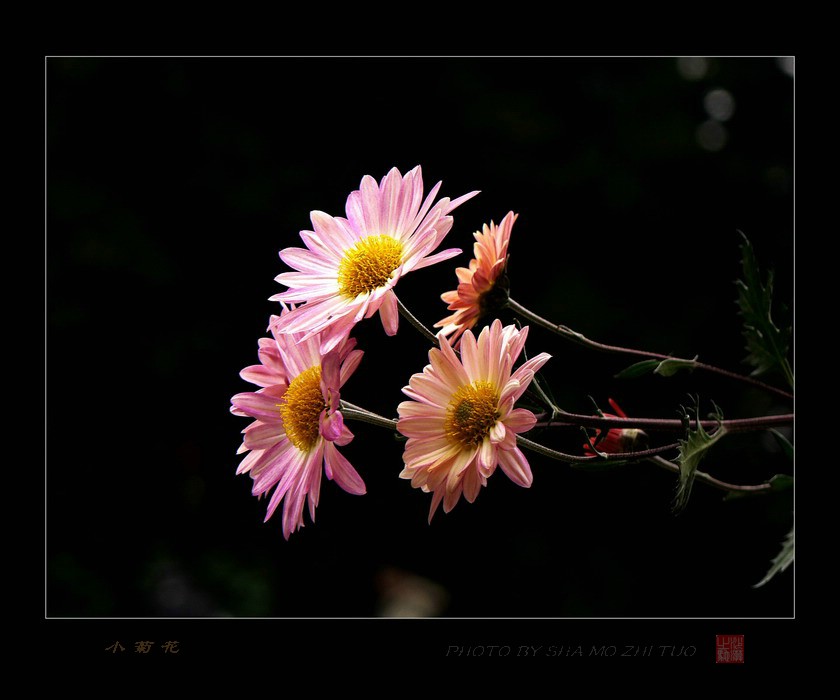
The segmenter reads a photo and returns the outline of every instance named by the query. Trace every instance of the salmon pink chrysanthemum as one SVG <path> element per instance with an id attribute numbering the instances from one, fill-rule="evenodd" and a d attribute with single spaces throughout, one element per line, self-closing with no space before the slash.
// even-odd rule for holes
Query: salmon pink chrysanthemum
<path id="1" fill-rule="evenodd" d="M 455 270 L 459 283 L 457 289 L 443 293 L 440 297 L 454 313 L 436 323 L 434 327 L 441 327 L 444 334 L 449 337 L 449 342 L 456 347 L 458 340 L 465 330 L 473 328 L 481 317 L 501 306 L 506 300 L 508 291 L 505 274 L 507 263 L 509 243 L 512 227 L 518 216 L 511 211 L 506 215 L 498 227 L 491 221 L 489 225 L 485 224 L 482 231 L 474 233 L 474 258 L 470 260 L 468 268 L 459 267 Z"/>
<path id="2" fill-rule="evenodd" d="M 433 205 L 441 183 L 436 183 L 424 201 L 421 168 L 417 166 L 403 177 L 395 167 L 378 183 L 369 174 L 361 180 L 360 188 L 349 195 L 346 204 L 346 217 L 334 217 L 320 211 L 311 212 L 312 231 L 301 231 L 300 235 L 307 248 L 290 247 L 280 251 L 280 258 L 296 271 L 279 274 L 275 280 L 290 288 L 270 299 L 302 304 L 277 322 L 280 332 L 301 332 L 306 337 L 322 332 L 322 350 L 327 351 L 349 333 L 354 324 L 379 312 L 386 334 L 395 335 L 398 327 L 398 304 L 393 288 L 402 276 L 410 272 L 450 258 L 460 253 L 460 249 L 450 249 L 434 253 L 452 227 L 453 219 L 449 213 L 479 192 L 475 191 L 453 200 L 443 198 Z"/>
<path id="3" fill-rule="evenodd" d="M 531 411 L 513 406 L 531 383 L 535 373 L 551 356 L 542 353 L 524 363 L 514 372 L 512 367 L 523 349 L 528 333 L 528 327 L 519 330 L 512 325 L 503 328 L 498 318 L 476 338 L 470 330 L 462 335 L 460 360 L 441 332 L 437 335 L 441 349 L 432 348 L 429 353 L 430 364 L 420 373 L 414 374 L 403 392 L 413 400 L 399 404 L 397 430 L 408 438 L 403 457 L 405 467 L 399 476 L 411 480 L 412 486 L 433 493 L 429 521 L 442 501 L 445 512 L 449 512 L 457 503 L 462 493 L 472 503 L 498 465 L 509 478 L 520 486 L 529 487 L 533 478 L 528 461 L 517 445 L 516 435 L 531 429 L 537 420 Z"/>
<path id="4" fill-rule="evenodd" d="M 238 453 L 250 451 L 237 468 L 237 474 L 250 473 L 253 483 L 252 493 L 260 498 L 275 487 L 267 508 L 266 521 L 272 516 L 281 500 L 285 499 L 282 526 L 284 537 L 303 526 L 303 503 L 308 499 L 310 517 L 313 522 L 319 499 L 322 463 L 327 478 L 336 481 L 341 488 L 352 494 L 360 495 L 366 492 L 363 480 L 349 462 L 335 447 L 348 444 L 354 437 L 344 424 L 340 409 L 340 389 L 357 367 L 363 355 L 362 351 L 354 349 L 356 339 L 344 338 L 329 352 L 322 354 L 320 350 L 321 338 L 317 334 L 304 341 L 302 334 L 275 334 L 273 338 L 261 338 L 259 353 L 261 364 L 246 368 L 240 374 L 246 380 L 263 388 L 255 392 L 244 392 L 232 397 L 231 413 L 256 419 L 242 431 L 245 437 Z M 282 314 L 291 313 L 285 307 Z M 272 317 L 272 326 L 278 318 Z"/>

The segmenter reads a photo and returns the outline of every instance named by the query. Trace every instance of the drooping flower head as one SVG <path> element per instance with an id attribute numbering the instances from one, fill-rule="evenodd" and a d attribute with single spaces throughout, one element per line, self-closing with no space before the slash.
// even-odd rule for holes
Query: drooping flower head
<path id="1" fill-rule="evenodd" d="M 589 437 L 589 441 L 583 445 L 584 454 L 591 456 L 596 456 L 598 452 L 612 454 L 632 451 L 637 442 L 646 438 L 646 434 L 640 429 L 632 429 L 610 428 L 602 438 L 602 429 L 596 429 L 595 437 Z M 626 414 L 613 399 L 608 399 L 610 405 L 616 413 L 615 414 L 603 412 L 604 417 L 616 417 L 627 418 Z"/>
<path id="2" fill-rule="evenodd" d="M 460 253 L 460 249 L 450 249 L 434 253 L 453 225 L 452 210 L 479 192 L 475 191 L 453 200 L 445 197 L 433 204 L 441 184 L 437 182 L 424 201 L 421 168 L 417 166 L 403 177 L 395 167 L 378 184 L 372 176 L 364 176 L 360 188 L 349 195 L 346 204 L 346 217 L 334 217 L 320 211 L 311 212 L 312 231 L 301 231 L 300 235 L 307 248 L 286 248 L 280 252 L 281 259 L 296 271 L 279 274 L 275 280 L 290 288 L 270 299 L 303 304 L 278 320 L 278 331 L 303 333 L 306 338 L 316 333 L 322 333 L 322 348 L 325 352 L 348 335 L 354 324 L 379 312 L 386 334 L 395 335 L 398 327 L 398 305 L 393 289 L 401 277 L 410 272 L 450 258 Z"/>
<path id="3" fill-rule="evenodd" d="M 477 340 L 470 330 L 462 335 L 460 359 L 441 333 L 437 334 L 441 349 L 434 348 L 429 351 L 430 364 L 420 373 L 414 374 L 403 392 L 412 399 L 399 404 L 397 430 L 408 438 L 403 457 L 405 467 L 399 476 L 411 480 L 412 486 L 433 493 L 429 521 L 442 501 L 445 512 L 449 512 L 457 503 L 462 493 L 472 503 L 498 465 L 509 478 L 520 486 L 529 487 L 533 478 L 528 461 L 516 444 L 516 435 L 532 428 L 536 421 L 533 412 L 513 406 L 528 387 L 536 372 L 551 356 L 542 353 L 524 363 L 514 372 L 513 366 L 523 349 L 528 333 L 528 327 L 519 330 L 512 325 L 503 328 L 498 319 L 482 330 Z"/>
<path id="4" fill-rule="evenodd" d="M 493 312 L 506 301 L 508 290 L 506 271 L 509 243 L 512 227 L 518 216 L 511 211 L 504 218 L 498 227 L 491 221 L 489 225 L 485 224 L 482 231 L 474 232 L 474 258 L 470 260 L 468 268 L 459 267 L 455 270 L 459 281 L 457 289 L 443 293 L 440 297 L 454 313 L 435 324 L 449 339 L 450 343 L 457 347 L 458 340 L 465 331 L 474 327 L 481 317 Z"/>
<path id="5" fill-rule="evenodd" d="M 363 480 L 337 447 L 348 444 L 354 437 L 344 424 L 340 409 L 340 389 L 355 370 L 364 354 L 354 348 L 356 339 L 344 338 L 326 354 L 321 354 L 319 334 L 304 340 L 302 334 L 274 334 L 274 338 L 262 338 L 259 343 L 260 364 L 246 368 L 240 374 L 246 380 L 263 388 L 255 392 L 244 392 L 232 397 L 231 413 L 256 419 L 242 431 L 245 437 L 238 453 L 250 451 L 237 468 L 237 474 L 250 473 L 253 483 L 252 493 L 260 498 L 274 488 L 267 510 L 266 521 L 271 517 L 281 501 L 285 499 L 282 525 L 284 537 L 303 526 L 303 504 L 307 499 L 312 522 L 319 499 L 322 463 L 327 478 L 336 481 L 341 488 L 352 494 L 360 495 L 366 492 Z"/>

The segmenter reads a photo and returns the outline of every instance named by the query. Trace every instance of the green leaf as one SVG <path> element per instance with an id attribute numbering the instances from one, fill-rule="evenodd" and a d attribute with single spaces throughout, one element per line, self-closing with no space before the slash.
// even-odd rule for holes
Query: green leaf
<path id="1" fill-rule="evenodd" d="M 672 376 L 682 369 L 693 369 L 696 365 L 697 356 L 693 360 L 689 360 L 678 358 L 671 358 L 664 360 L 660 360 L 654 359 L 642 361 L 629 366 L 614 376 L 621 379 L 635 378 L 651 372 L 666 377 Z"/>
<path id="2" fill-rule="evenodd" d="M 775 575 L 784 571 L 794 562 L 794 529 L 792 528 L 785 539 L 781 550 L 777 556 L 772 560 L 770 569 L 761 580 L 752 587 L 754 588 L 761 587 L 771 580 Z"/>
<path id="3" fill-rule="evenodd" d="M 742 257 L 743 279 L 735 280 L 738 291 L 738 303 L 744 322 L 743 334 L 747 343 L 748 356 L 744 360 L 753 367 L 752 376 L 758 376 L 777 368 L 782 371 L 790 385 L 793 386 L 793 374 L 787 358 L 790 345 L 792 328 L 788 327 L 781 329 L 776 326 L 771 315 L 773 280 L 773 271 L 768 272 L 766 284 L 763 282 L 752 245 L 745 235 L 741 233 L 743 240 L 741 245 Z"/>
<path id="4" fill-rule="evenodd" d="M 672 376 L 682 369 L 687 369 L 692 370 L 696 365 L 697 355 L 691 360 L 687 360 L 678 358 L 668 359 L 661 362 L 659 364 L 654 371 L 654 373 L 666 377 Z"/>
<path id="5" fill-rule="evenodd" d="M 631 365 L 615 375 L 615 378 L 635 378 L 651 372 L 660 364 L 660 360 L 645 360 Z"/>
<path id="6" fill-rule="evenodd" d="M 710 448 L 722 438 L 728 432 L 721 424 L 713 434 L 707 433 L 700 423 L 699 416 L 699 410 L 695 407 L 695 428 L 691 430 L 690 423 L 686 439 L 679 440 L 680 446 L 679 454 L 676 461 L 680 468 L 679 482 L 673 508 L 674 512 L 678 512 L 684 508 L 689 498 L 698 466 Z M 713 416 L 719 423 L 723 420 L 723 416 L 719 408 L 715 407 L 716 411 Z"/>
<path id="7" fill-rule="evenodd" d="M 769 481 L 771 488 L 774 492 L 781 492 L 793 488 L 794 483 L 794 479 L 792 476 L 784 474 L 776 474 Z"/>
<path id="8" fill-rule="evenodd" d="M 794 458 L 794 447 L 786 437 L 782 433 L 775 429 L 771 429 L 770 431 L 776 438 L 786 456 L 793 461 Z"/>

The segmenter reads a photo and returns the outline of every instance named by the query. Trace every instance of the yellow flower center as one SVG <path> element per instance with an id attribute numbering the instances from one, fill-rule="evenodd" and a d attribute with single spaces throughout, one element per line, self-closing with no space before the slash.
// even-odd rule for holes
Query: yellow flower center
<path id="1" fill-rule="evenodd" d="M 489 433 L 500 416 L 498 411 L 499 393 L 495 386 L 490 381 L 478 380 L 471 384 L 462 386 L 454 393 L 447 408 L 447 415 L 444 426 L 445 432 L 449 439 L 466 447 L 474 447 L 480 444 Z"/>
<path id="2" fill-rule="evenodd" d="M 403 246 L 397 239 L 386 235 L 371 235 L 358 242 L 354 247 L 346 250 L 339 266 L 338 275 L 339 291 L 348 298 L 354 298 L 360 294 L 370 292 L 386 284 L 394 270 L 398 268 L 402 261 Z"/>
<path id="3" fill-rule="evenodd" d="M 309 451 L 315 444 L 319 436 L 319 416 L 326 406 L 320 386 L 321 372 L 320 366 L 313 366 L 298 375 L 291 383 L 278 405 L 284 424 L 286 435 L 295 447 L 302 451 Z"/>

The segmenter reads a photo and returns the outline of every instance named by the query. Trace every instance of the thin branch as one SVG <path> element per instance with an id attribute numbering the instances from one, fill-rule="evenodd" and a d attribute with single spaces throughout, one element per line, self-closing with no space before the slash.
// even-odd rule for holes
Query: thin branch
<path id="1" fill-rule="evenodd" d="M 667 419 L 636 417 L 622 418 L 564 413 L 557 417 L 547 420 L 538 420 L 546 415 L 539 415 L 535 427 L 584 427 L 626 429 L 636 428 L 652 431 L 683 431 L 687 425 L 680 419 Z M 702 420 L 698 422 L 705 430 L 722 426 L 729 432 L 740 432 L 762 430 L 777 426 L 791 425 L 794 421 L 794 414 L 782 414 L 748 418 L 723 420 Z"/>
<path id="2" fill-rule="evenodd" d="M 427 339 L 436 347 L 439 347 L 439 343 L 436 335 L 414 316 L 403 304 L 398 298 L 397 302 L 399 313 Z"/>
<path id="3" fill-rule="evenodd" d="M 594 463 L 624 462 L 629 460 L 638 461 L 665 452 L 680 448 L 678 442 L 646 450 L 620 453 L 612 453 L 603 457 L 591 457 L 570 454 L 561 452 L 532 441 L 520 435 L 517 435 L 517 444 L 541 455 L 573 465 L 578 465 Z"/>
<path id="4" fill-rule="evenodd" d="M 365 410 L 357 410 L 353 408 L 349 408 L 345 402 L 342 402 L 341 412 L 343 417 L 350 420 L 356 420 L 392 430 L 396 430 L 397 425 L 397 421 L 389 419 L 383 417 Z"/>
<path id="5" fill-rule="evenodd" d="M 590 339 L 566 326 L 553 323 L 536 314 L 512 299 L 508 297 L 507 306 L 528 320 L 548 330 L 586 347 L 606 352 L 625 354 L 661 360 L 676 360 L 689 364 L 693 367 L 717 374 L 752 385 L 781 396 L 789 400 L 793 400 L 793 395 L 786 391 L 770 385 L 748 376 L 742 375 L 695 360 L 688 360 L 667 355 L 617 346 L 604 344 Z"/>
<path id="6" fill-rule="evenodd" d="M 731 492 L 743 492 L 760 493 L 772 491 L 772 486 L 769 482 L 765 482 L 755 485 L 738 485 L 725 482 L 717 479 L 706 473 L 699 471 L 695 471 L 695 480 L 700 481 L 720 490 Z M 680 474 L 680 466 L 659 456 L 654 456 L 649 459 L 649 461 L 667 470 L 677 474 Z"/>

